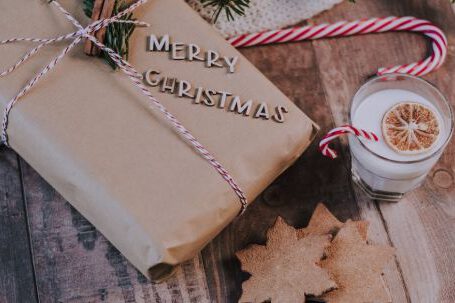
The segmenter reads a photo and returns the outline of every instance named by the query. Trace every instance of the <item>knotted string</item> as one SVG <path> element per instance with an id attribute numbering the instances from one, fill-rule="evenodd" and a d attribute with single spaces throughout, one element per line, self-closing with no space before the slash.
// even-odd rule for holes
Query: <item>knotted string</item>
<path id="1" fill-rule="evenodd" d="M 25 54 L 22 58 L 9 68 L 0 73 L 0 77 L 8 75 L 38 52 L 42 47 L 66 40 L 72 40 L 72 42 L 31 80 L 22 88 L 18 94 L 7 103 L 4 112 L 2 124 L 1 139 L 0 143 L 9 146 L 7 131 L 10 113 L 15 104 L 25 95 L 73 49 L 77 45 L 84 39 L 88 39 L 103 51 L 107 53 L 120 69 L 147 98 L 150 105 L 162 113 L 178 133 L 192 145 L 201 156 L 209 162 L 230 186 L 234 191 L 240 200 L 241 206 L 240 215 L 246 210 L 248 204 L 247 199 L 243 191 L 226 170 L 202 144 L 181 124 L 177 118 L 173 115 L 157 100 L 143 83 L 143 76 L 136 69 L 113 50 L 102 43 L 94 36 L 94 33 L 112 23 L 130 23 L 139 26 L 149 26 L 147 23 L 139 21 L 121 20 L 122 17 L 133 11 L 140 6 L 148 2 L 148 0 L 139 0 L 118 14 L 110 18 L 98 20 L 85 27 L 84 27 L 67 11 L 55 0 L 50 2 L 77 28 L 77 31 L 64 35 L 53 38 L 46 39 L 34 38 L 14 38 L 0 41 L 0 45 L 18 42 L 35 42 L 39 44 Z"/>

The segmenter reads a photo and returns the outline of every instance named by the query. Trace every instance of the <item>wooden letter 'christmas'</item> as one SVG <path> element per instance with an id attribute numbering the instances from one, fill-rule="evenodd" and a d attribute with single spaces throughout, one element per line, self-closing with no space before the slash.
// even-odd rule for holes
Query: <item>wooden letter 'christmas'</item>
<path id="1" fill-rule="evenodd" d="M 162 75 L 161 71 L 154 69 L 149 69 L 144 74 L 144 82 L 151 87 L 157 87 L 161 93 L 166 93 L 173 94 L 181 98 L 187 98 L 192 99 L 192 104 L 200 104 L 221 109 L 247 117 L 251 117 L 256 119 L 269 120 L 280 123 L 285 122 L 285 115 L 289 110 L 283 106 L 278 106 L 272 107 L 268 104 L 264 102 L 255 103 L 252 99 L 246 99 L 227 91 L 195 86 L 187 80 Z M 184 44 L 186 43 L 171 41 L 171 35 L 167 34 L 160 37 L 153 35 L 148 36 L 147 41 L 147 51 L 152 52 L 169 52 L 169 60 L 182 60 L 200 62 L 207 68 L 224 68 L 228 74 L 236 72 L 236 68 L 239 61 L 239 56 L 230 57 L 225 56 L 214 50 L 203 50 L 200 46 L 193 43 Z"/>

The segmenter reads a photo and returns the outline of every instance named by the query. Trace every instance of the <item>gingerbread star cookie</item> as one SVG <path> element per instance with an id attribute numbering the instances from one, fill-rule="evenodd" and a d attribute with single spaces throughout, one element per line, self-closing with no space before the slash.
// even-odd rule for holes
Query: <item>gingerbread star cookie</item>
<path id="1" fill-rule="evenodd" d="M 359 232 L 358 227 L 354 222 L 348 221 L 340 230 L 327 250 L 327 257 L 321 262 L 321 266 L 329 271 L 331 275 L 338 285 L 337 289 L 331 291 L 326 293 L 321 297 L 328 303 L 363 303 L 367 302 L 384 303 L 391 302 L 390 295 L 386 289 L 381 275 L 384 267 L 387 263 L 393 259 L 394 249 L 388 246 L 373 245 L 369 245 Z"/>
<path id="2" fill-rule="evenodd" d="M 243 292 L 239 302 L 261 302 L 269 300 L 273 302 L 288 303 L 305 302 L 305 295 L 311 295 L 318 296 L 337 286 L 329 277 L 327 271 L 321 268 L 318 264 L 324 254 L 324 250 L 329 246 L 331 235 L 311 235 L 305 236 L 299 240 L 295 229 L 285 223 L 283 219 L 279 217 L 273 227 L 267 231 L 267 245 L 252 245 L 236 254 L 240 261 L 243 269 L 252 275 L 242 286 Z"/>

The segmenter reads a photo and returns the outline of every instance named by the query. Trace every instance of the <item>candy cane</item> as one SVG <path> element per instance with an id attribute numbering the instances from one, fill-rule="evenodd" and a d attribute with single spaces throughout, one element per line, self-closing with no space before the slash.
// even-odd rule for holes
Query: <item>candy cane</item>
<path id="1" fill-rule="evenodd" d="M 372 140 L 377 142 L 380 140 L 375 133 L 360 129 L 359 129 L 351 125 L 346 125 L 339 127 L 335 128 L 328 132 L 322 139 L 319 144 L 320 151 L 323 155 L 333 159 L 337 157 L 336 151 L 330 148 L 329 145 L 333 140 L 343 135 L 347 134 L 351 134 L 368 140 Z"/>
<path id="2" fill-rule="evenodd" d="M 382 75 L 390 73 L 401 73 L 419 76 L 425 75 L 438 68 L 443 64 L 447 55 L 447 38 L 443 32 L 429 21 L 420 19 L 413 17 L 398 17 L 392 16 L 384 18 L 372 18 L 367 20 L 347 21 L 342 21 L 332 24 L 310 25 L 280 30 L 275 30 L 237 36 L 233 37 L 228 40 L 234 47 L 243 47 L 308 40 L 312 40 L 324 38 L 350 36 L 359 34 L 378 33 L 393 31 L 405 31 L 421 33 L 430 38 L 432 45 L 432 52 L 430 56 L 417 62 L 395 66 L 388 68 L 379 68 L 376 75 Z M 333 129 L 320 141 L 320 149 L 323 155 L 336 159 L 337 153 L 329 147 L 329 143 L 336 138 L 345 134 L 352 134 L 370 140 L 378 141 L 378 137 L 374 133 L 355 128 L 354 126 L 347 125 Z"/>
<path id="3" fill-rule="evenodd" d="M 280 30 L 274 30 L 251 34 L 246 34 L 230 38 L 228 41 L 234 46 L 239 48 L 260 45 L 308 40 L 312 40 L 324 38 L 349 36 L 361 34 L 378 33 L 393 31 L 405 31 L 421 33 L 430 38 L 432 42 L 432 54 L 427 58 L 417 62 L 408 64 L 400 65 L 389 68 L 380 68 L 377 73 L 379 75 L 390 73 L 404 73 L 419 76 L 426 74 L 441 66 L 445 59 L 447 54 L 447 38 L 443 32 L 429 21 L 412 17 L 398 17 L 393 16 L 384 18 L 372 18 L 367 20 L 347 21 L 342 21 L 332 24 L 309 25 Z"/>

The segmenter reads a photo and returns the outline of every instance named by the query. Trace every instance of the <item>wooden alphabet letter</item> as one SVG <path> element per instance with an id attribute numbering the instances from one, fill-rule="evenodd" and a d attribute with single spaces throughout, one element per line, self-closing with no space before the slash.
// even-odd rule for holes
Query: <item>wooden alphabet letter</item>
<path id="1" fill-rule="evenodd" d="M 266 103 L 263 102 L 258 105 L 258 106 L 255 113 L 254 118 L 261 118 L 267 120 L 270 118 L 268 107 Z"/>
<path id="2" fill-rule="evenodd" d="M 196 87 L 196 94 L 195 92 L 194 102 L 195 104 L 199 104 L 201 101 L 202 94 L 204 90 L 202 87 L 198 87 L 197 89 Z"/>
<path id="3" fill-rule="evenodd" d="M 190 94 L 191 86 L 191 85 L 188 81 L 184 80 L 179 80 L 178 91 L 177 93 L 178 97 L 183 97 L 194 98 L 194 96 Z"/>
<path id="4" fill-rule="evenodd" d="M 170 39 L 169 35 L 166 35 L 162 36 L 159 40 L 155 35 L 151 35 L 148 37 L 147 50 L 150 51 L 164 51 L 169 52 L 170 50 Z"/>
<path id="5" fill-rule="evenodd" d="M 184 50 L 184 44 L 179 42 L 174 42 L 173 44 L 172 42 L 171 53 L 171 58 L 174 60 L 184 60 L 185 58 L 185 56 L 183 55 L 179 55 L 179 51 L 180 52 Z"/>
<path id="6" fill-rule="evenodd" d="M 198 45 L 194 44 L 190 44 L 189 43 L 188 48 L 187 60 L 191 61 L 196 60 L 200 61 L 204 61 L 204 58 L 200 57 L 199 55 L 201 51 L 200 47 Z"/>
<path id="7" fill-rule="evenodd" d="M 217 52 L 210 50 L 209 49 L 206 53 L 206 66 L 210 68 L 210 67 L 214 66 L 218 67 L 222 67 L 222 65 L 221 64 L 217 62 L 220 56 L 219 55 Z"/>
<path id="8" fill-rule="evenodd" d="M 160 91 L 164 93 L 167 91 L 169 91 L 169 93 L 173 94 L 175 90 L 176 79 L 174 78 L 172 78 L 164 77 L 162 83 L 161 82 L 161 87 Z M 170 81 L 170 85 L 169 83 Z"/>
<path id="9" fill-rule="evenodd" d="M 219 102 L 218 103 L 218 107 L 220 108 L 224 108 L 225 106 L 226 101 L 228 96 L 231 96 L 232 94 L 228 92 L 222 91 L 218 91 L 218 94 L 220 94 Z"/>
<path id="10" fill-rule="evenodd" d="M 150 69 L 146 71 L 144 75 L 144 80 L 146 84 L 153 87 L 158 86 L 161 81 L 161 78 L 159 77 L 155 78 L 157 79 L 152 79 L 151 76 L 154 75 L 159 75 L 160 73 L 161 72 L 151 69 Z"/>
<path id="11" fill-rule="evenodd" d="M 203 103 L 208 106 L 214 106 L 215 104 L 215 102 L 212 96 L 217 94 L 217 92 L 215 90 L 207 89 L 205 90 L 204 91 L 204 96 Z"/>
<path id="12" fill-rule="evenodd" d="M 228 57 L 223 57 L 224 60 L 227 66 L 230 73 L 234 73 L 235 71 L 235 67 L 238 60 L 238 56 L 230 58 Z"/>
<path id="13" fill-rule="evenodd" d="M 277 106 L 275 109 L 276 114 L 272 116 L 272 119 L 276 121 L 276 122 L 283 123 L 285 121 L 284 114 L 284 113 L 288 113 L 288 109 L 286 107 L 282 106 Z"/>
<path id="14" fill-rule="evenodd" d="M 252 100 L 249 100 L 242 104 L 239 96 L 235 96 L 232 100 L 230 104 L 229 111 L 235 112 L 241 114 L 242 114 L 245 116 L 249 116 L 250 114 L 251 109 L 252 105 Z"/>

